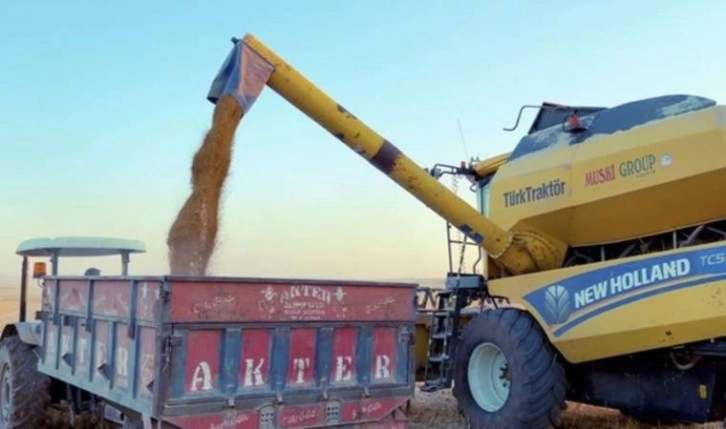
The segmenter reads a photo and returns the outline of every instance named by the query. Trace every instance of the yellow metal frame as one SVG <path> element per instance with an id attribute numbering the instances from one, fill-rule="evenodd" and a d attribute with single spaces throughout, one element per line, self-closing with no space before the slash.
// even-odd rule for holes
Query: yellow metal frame
<path id="1" fill-rule="evenodd" d="M 509 233 L 481 215 L 478 211 L 437 181 L 386 139 L 377 133 L 331 98 L 304 76 L 252 35 L 248 33 L 241 41 L 257 53 L 274 67 L 266 84 L 289 102 L 418 199 L 432 210 L 464 232 L 473 240 L 481 244 L 493 258 L 510 272 L 518 274 L 554 268 L 560 265 L 566 250 L 566 245 L 534 231 L 524 231 L 520 234 Z"/>
<path id="2" fill-rule="evenodd" d="M 491 294 L 505 296 L 524 307 L 536 318 L 547 334 L 550 340 L 568 361 L 576 363 L 721 337 L 726 333 L 726 241 L 646 255 L 489 281 Z"/>

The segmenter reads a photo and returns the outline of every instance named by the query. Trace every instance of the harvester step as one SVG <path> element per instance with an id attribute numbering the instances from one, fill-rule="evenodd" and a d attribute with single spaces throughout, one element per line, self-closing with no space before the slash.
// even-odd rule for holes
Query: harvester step
<path id="1" fill-rule="evenodd" d="M 421 392 L 432 393 L 442 389 L 446 388 L 444 381 L 441 379 L 436 379 L 434 380 L 427 380 L 421 388 Z"/>
<path id="2" fill-rule="evenodd" d="M 440 355 L 432 356 L 429 359 L 430 362 L 435 363 L 441 363 L 446 361 L 449 359 L 449 355 L 447 354 L 438 354 Z"/>
<path id="3" fill-rule="evenodd" d="M 431 335 L 431 339 L 436 340 L 442 340 L 450 338 L 452 336 L 452 332 L 450 331 L 444 331 L 446 332 L 442 332 L 436 333 Z"/>

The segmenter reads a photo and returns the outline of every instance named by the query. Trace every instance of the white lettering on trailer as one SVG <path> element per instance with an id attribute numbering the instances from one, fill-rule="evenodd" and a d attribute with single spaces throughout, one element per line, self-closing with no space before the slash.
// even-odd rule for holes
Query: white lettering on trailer
<path id="1" fill-rule="evenodd" d="M 360 410 L 353 410 L 353 419 L 355 420 L 369 417 L 373 412 L 378 411 L 383 408 L 383 404 L 379 401 L 375 401 L 361 407 Z"/>
<path id="2" fill-rule="evenodd" d="M 153 353 L 144 353 L 142 357 L 142 369 L 141 376 L 142 384 L 147 392 L 151 393 L 153 388 L 148 385 L 154 380 L 155 354 Z"/>
<path id="3" fill-rule="evenodd" d="M 281 420 L 284 426 L 297 425 L 302 425 L 307 421 L 316 418 L 318 413 L 316 409 L 311 408 L 299 411 L 295 414 L 283 416 Z"/>
<path id="4" fill-rule="evenodd" d="M 352 364 L 352 356 L 336 356 L 336 367 L 335 372 L 334 381 L 347 381 L 351 380 L 352 374 L 351 368 Z"/>
<path id="5" fill-rule="evenodd" d="M 128 360 L 129 354 L 127 348 L 119 346 L 117 349 L 116 357 L 118 370 L 117 374 L 121 379 L 126 380 L 128 376 Z"/>
<path id="6" fill-rule="evenodd" d="M 211 369 L 207 361 L 201 361 L 196 367 L 193 374 L 190 387 L 190 392 L 196 392 L 200 390 L 200 382 L 201 384 L 201 391 L 207 391 L 212 390 L 213 387 L 212 382 L 212 378 Z"/>
<path id="7" fill-rule="evenodd" d="M 219 424 L 211 424 L 208 429 L 233 429 L 242 424 L 250 420 L 249 416 L 245 413 L 246 414 L 236 414 L 229 418 L 225 419 L 225 421 Z"/>
<path id="8" fill-rule="evenodd" d="M 282 288 L 274 288 L 271 285 L 261 290 L 263 308 L 271 315 L 279 314 L 280 313 L 293 320 L 320 320 L 324 318 L 334 298 L 341 304 L 346 294 L 341 287 L 337 287 L 334 291 L 330 290 L 324 286 L 304 285 L 293 285 Z"/>
<path id="9" fill-rule="evenodd" d="M 676 279 L 689 275 L 692 269 L 690 260 L 686 258 L 682 258 L 676 260 L 660 263 L 653 265 L 648 268 L 642 268 L 611 277 L 609 280 L 601 281 L 587 287 L 575 293 L 575 310 L 605 299 L 640 287 L 649 285 L 658 282 Z M 709 257 L 702 257 L 702 259 Z"/>
<path id="10" fill-rule="evenodd" d="M 263 358 L 256 362 L 252 359 L 246 359 L 245 362 L 244 387 L 248 387 L 259 386 L 264 384 L 264 380 L 261 368 L 264 363 L 265 359 Z"/>
<path id="11" fill-rule="evenodd" d="M 47 345 L 47 357 L 54 363 L 56 348 L 56 331 L 49 326 L 45 329 L 47 329 L 47 337 L 46 341 Z"/>
<path id="12" fill-rule="evenodd" d="M 376 355 L 376 362 L 375 369 L 374 378 L 379 379 L 391 378 L 390 365 L 390 357 L 384 354 L 382 355 Z"/>
<path id="13" fill-rule="evenodd" d="M 78 337 L 78 354 L 77 359 L 78 365 L 82 367 L 86 365 L 86 355 L 88 348 L 88 338 L 84 337 Z"/>
<path id="14" fill-rule="evenodd" d="M 361 410 L 363 415 L 368 415 L 383 408 L 383 404 L 379 401 L 377 401 L 363 406 Z"/>
<path id="15" fill-rule="evenodd" d="M 280 298 L 280 302 L 283 303 L 294 300 L 298 298 L 308 297 L 313 298 L 323 303 L 330 304 L 332 300 L 332 293 L 318 286 L 300 285 L 294 285 L 289 287 L 289 289 L 281 293 Z"/>
<path id="16" fill-rule="evenodd" d="M 70 342 L 71 338 L 70 333 L 68 330 L 64 329 L 62 332 L 61 337 L 61 351 L 60 355 L 61 357 L 70 351 Z"/>
<path id="17" fill-rule="evenodd" d="M 396 302 L 394 298 L 386 297 L 381 300 L 367 305 L 366 304 L 365 311 L 368 314 L 372 314 L 381 310 L 389 308 Z"/>
<path id="18" fill-rule="evenodd" d="M 107 355 L 106 356 L 107 351 L 106 342 L 104 341 L 97 341 L 95 349 L 95 360 L 98 364 L 99 365 L 108 362 L 106 361 Z"/>
<path id="19" fill-rule="evenodd" d="M 304 377 L 305 371 L 311 367 L 311 363 L 310 358 L 294 358 L 293 361 L 293 366 L 296 371 L 296 377 L 295 384 L 302 384 L 306 382 Z"/>

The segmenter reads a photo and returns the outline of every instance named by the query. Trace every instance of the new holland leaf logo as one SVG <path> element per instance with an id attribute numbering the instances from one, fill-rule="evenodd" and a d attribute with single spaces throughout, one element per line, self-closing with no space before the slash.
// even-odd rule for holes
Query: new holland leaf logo
<path id="1" fill-rule="evenodd" d="M 547 288 L 544 295 L 544 306 L 546 314 L 543 315 L 549 324 L 560 324 L 566 322 L 572 312 L 570 297 L 567 289 L 560 285 L 554 285 Z"/>

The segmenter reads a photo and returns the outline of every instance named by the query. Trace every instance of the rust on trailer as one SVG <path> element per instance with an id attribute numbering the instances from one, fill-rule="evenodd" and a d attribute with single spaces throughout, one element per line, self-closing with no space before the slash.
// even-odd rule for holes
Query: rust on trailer
<path id="1" fill-rule="evenodd" d="M 43 290 L 43 332 L 40 371 L 107 399 L 112 403 L 187 429 L 218 427 L 257 428 L 265 427 L 304 428 L 340 424 L 382 429 L 408 426 L 403 409 L 413 395 L 415 382 L 413 341 L 417 314 L 415 284 L 368 282 L 245 278 L 111 277 L 48 277 Z"/>

